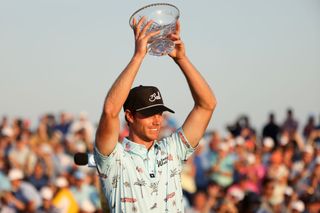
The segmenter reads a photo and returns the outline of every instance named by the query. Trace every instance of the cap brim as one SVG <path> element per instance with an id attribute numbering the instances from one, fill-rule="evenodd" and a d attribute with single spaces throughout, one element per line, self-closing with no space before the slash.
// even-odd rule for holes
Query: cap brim
<path id="1" fill-rule="evenodd" d="M 175 113 L 174 111 L 167 107 L 162 105 L 163 106 L 157 106 L 153 107 L 138 111 L 137 112 L 142 114 L 143 115 L 148 117 L 149 116 L 150 116 L 166 111 L 173 113 Z"/>

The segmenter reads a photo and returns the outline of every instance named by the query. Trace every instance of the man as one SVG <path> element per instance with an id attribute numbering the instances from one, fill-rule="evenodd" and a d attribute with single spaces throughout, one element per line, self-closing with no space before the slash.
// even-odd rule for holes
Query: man
<path id="1" fill-rule="evenodd" d="M 175 42 L 175 48 L 169 55 L 180 68 L 187 80 L 195 104 L 181 128 L 168 137 L 157 142 L 163 118 L 161 114 L 165 111 L 174 112 L 165 106 L 158 88 L 143 86 L 136 87 L 130 90 L 143 60 L 147 52 L 147 43 L 150 38 L 160 32 L 147 32 L 153 21 L 149 21 L 141 30 L 145 17 L 138 21 L 133 20 L 135 39 L 135 51 L 132 59 L 113 84 L 106 97 L 102 114 L 96 135 L 95 150 L 95 160 L 105 194 L 112 212 L 169 212 L 183 212 L 182 195 L 180 176 L 182 162 L 188 158 L 194 150 L 206 129 L 216 105 L 216 100 L 209 86 L 186 56 L 184 44 L 180 39 L 180 23 L 177 21 L 176 32 L 169 37 Z M 120 122 L 119 115 L 123 105 L 125 117 L 129 127 L 129 135 L 122 143 L 118 143 L 118 138 L 120 131 Z"/>
<path id="2" fill-rule="evenodd" d="M 26 212 L 31 212 L 35 211 L 38 207 L 40 207 L 42 203 L 40 194 L 39 193 L 34 186 L 29 183 L 25 181 L 23 181 L 24 177 L 24 173 L 19 169 L 14 169 L 16 168 L 12 169 L 8 172 L 8 177 L 10 181 L 11 187 L 11 192 L 6 194 L 5 198 L 7 203 L 17 211 Z"/>

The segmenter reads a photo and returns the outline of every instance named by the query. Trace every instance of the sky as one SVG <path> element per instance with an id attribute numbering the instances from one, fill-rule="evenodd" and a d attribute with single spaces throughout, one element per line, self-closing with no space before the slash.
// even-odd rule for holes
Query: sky
<path id="1" fill-rule="evenodd" d="M 177 0 L 164 2 L 175 4 L 180 9 L 181 37 L 186 46 L 187 55 L 208 82 L 217 97 L 218 104 L 208 128 L 223 131 L 226 125 L 232 123 L 242 114 L 248 115 L 253 126 L 259 131 L 265 123 L 270 112 L 274 112 L 279 123 L 283 122 L 288 107 L 293 108 L 295 117 L 303 127 L 309 115 L 315 115 L 319 122 L 320 114 L 320 0 L 267 0 L 219 0 L 187 1 Z M 133 33 L 129 25 L 129 18 L 133 12 L 143 6 L 158 1 L 119 1 L 57 0 L 53 1 L 33 0 L 24 1 L 10 0 L 0 0 L 0 116 L 29 118 L 36 126 L 40 115 L 50 112 L 56 114 L 64 110 L 75 115 L 82 111 L 86 111 L 91 121 L 95 123 L 99 120 L 105 95 L 113 82 L 131 59 L 134 49 Z M 154 85 L 160 89 L 166 105 L 177 112 L 173 115 L 181 125 L 193 106 L 193 102 L 186 82 L 180 70 L 168 56 L 158 57 L 147 55 L 133 85 Z"/>

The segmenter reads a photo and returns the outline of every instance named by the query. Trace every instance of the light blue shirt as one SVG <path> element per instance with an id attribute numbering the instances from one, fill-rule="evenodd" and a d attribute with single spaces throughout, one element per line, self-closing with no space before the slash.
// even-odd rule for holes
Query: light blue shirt
<path id="1" fill-rule="evenodd" d="M 183 200 L 180 175 L 183 162 L 192 154 L 194 150 L 190 145 L 185 136 L 181 128 L 171 135 L 159 141 L 155 141 L 149 152 L 144 145 L 137 144 L 125 138 L 122 143 L 118 143 L 112 153 L 108 156 L 104 156 L 95 148 L 94 154 L 98 172 L 102 183 L 103 191 L 108 201 L 111 212 L 145 213 L 160 212 L 184 212 Z"/>

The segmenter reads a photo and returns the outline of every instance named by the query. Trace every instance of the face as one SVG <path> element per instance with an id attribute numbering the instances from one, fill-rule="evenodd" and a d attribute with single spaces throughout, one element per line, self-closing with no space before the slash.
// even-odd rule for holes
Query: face
<path id="1" fill-rule="evenodd" d="M 163 120 L 162 112 L 155 114 L 151 116 L 145 116 L 140 113 L 135 113 L 133 114 L 129 111 L 127 111 L 126 114 L 130 129 L 130 135 L 134 138 L 130 138 L 136 142 L 142 141 L 143 142 L 153 142 L 153 141 L 158 139 Z"/>

